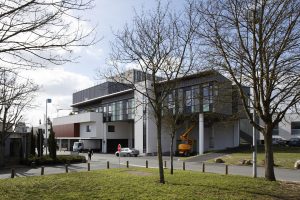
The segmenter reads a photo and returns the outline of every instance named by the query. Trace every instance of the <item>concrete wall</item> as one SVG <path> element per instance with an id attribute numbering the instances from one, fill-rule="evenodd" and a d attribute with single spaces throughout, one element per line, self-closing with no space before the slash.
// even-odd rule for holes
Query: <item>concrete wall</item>
<path id="1" fill-rule="evenodd" d="M 238 146 L 237 140 L 238 134 L 239 133 L 235 130 L 235 126 L 234 122 L 218 122 L 213 124 L 214 128 L 214 148 L 215 150 L 224 149 L 229 147 L 233 147 Z"/>
<path id="2" fill-rule="evenodd" d="M 105 124 L 108 125 L 106 126 L 111 125 L 115 127 L 115 132 L 107 132 L 107 139 L 127 139 L 132 138 L 131 136 L 133 131 L 132 128 L 132 123 L 134 122 L 110 122 Z"/>
<path id="3" fill-rule="evenodd" d="M 135 148 L 139 150 L 142 155 L 143 151 L 143 104 L 142 103 L 143 95 L 136 91 L 134 92 L 135 100 L 135 107 L 134 126 L 134 143 Z M 138 90 L 142 90 L 142 85 L 137 85 Z"/>
<path id="4" fill-rule="evenodd" d="M 104 137 L 103 134 L 103 114 L 101 113 L 92 112 L 88 112 L 86 113 L 81 113 L 79 114 L 62 117 L 56 118 L 53 119 L 53 123 L 54 131 L 58 132 L 58 137 L 74 137 L 74 133 L 73 135 L 60 133 L 59 128 L 63 126 L 75 124 L 80 123 L 79 128 L 80 132 L 79 137 L 84 138 L 96 138 L 101 139 Z M 90 127 L 91 132 L 86 132 L 86 126 L 89 125 Z"/>
<path id="5" fill-rule="evenodd" d="M 74 123 L 91 122 L 102 121 L 102 113 L 90 112 L 85 112 L 87 113 L 83 113 L 72 115 L 62 117 L 54 118 L 53 121 L 53 126 L 58 125 L 70 124 Z"/>
<path id="6" fill-rule="evenodd" d="M 84 138 L 97 137 L 97 130 L 99 132 L 99 127 L 97 127 L 95 122 L 82 122 L 84 123 L 80 123 L 80 137 Z M 89 128 L 90 132 L 87 131 L 87 126 L 89 126 Z M 98 136 L 99 135 L 101 134 L 98 134 Z"/>

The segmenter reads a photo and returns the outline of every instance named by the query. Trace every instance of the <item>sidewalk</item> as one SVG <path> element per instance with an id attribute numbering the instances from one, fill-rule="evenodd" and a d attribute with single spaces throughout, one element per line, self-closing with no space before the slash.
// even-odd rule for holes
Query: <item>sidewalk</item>
<path id="1" fill-rule="evenodd" d="M 286 169 L 279 168 L 275 168 L 275 173 L 277 180 L 299 182 L 300 184 L 300 170 Z M 241 166 L 229 165 L 228 168 L 228 173 L 233 175 L 252 176 L 252 166 Z M 35 168 L 25 167 L 15 168 L 16 177 L 33 176 L 39 176 L 41 173 L 41 168 L 39 167 Z M 140 167 L 145 167 L 145 163 L 146 159 L 142 158 L 137 159 L 131 158 L 122 158 L 121 163 L 121 167 L 124 168 L 126 167 L 126 161 L 129 160 L 129 166 Z M 225 174 L 225 164 L 213 164 L 205 163 L 205 172 L 216 173 L 221 174 Z M 65 165 L 56 165 L 54 166 L 45 166 L 44 172 L 46 174 L 44 175 L 51 174 L 65 173 Z M 106 169 L 107 165 L 107 160 L 96 160 L 91 162 L 91 170 Z M 202 162 L 185 162 L 185 166 L 186 170 L 198 171 L 202 171 Z M 68 168 L 70 172 L 87 171 L 87 163 L 82 163 L 78 164 L 71 164 Z M 11 169 L 4 169 L 0 171 L 0 178 L 10 178 L 11 174 Z M 110 168 L 119 168 L 118 159 L 112 158 L 114 159 L 109 160 L 110 164 Z M 175 160 L 174 163 L 174 168 L 182 171 L 183 165 L 183 161 Z M 148 164 L 150 168 L 157 168 L 158 164 L 157 160 L 148 160 Z M 264 168 L 258 166 L 258 177 L 264 177 Z M 167 159 L 167 169 L 170 163 Z"/>

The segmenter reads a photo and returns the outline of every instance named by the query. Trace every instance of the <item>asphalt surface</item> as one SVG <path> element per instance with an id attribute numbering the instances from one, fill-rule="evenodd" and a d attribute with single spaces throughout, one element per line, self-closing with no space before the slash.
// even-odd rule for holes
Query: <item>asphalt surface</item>
<path id="1" fill-rule="evenodd" d="M 146 161 L 147 159 L 149 168 L 157 168 L 158 164 L 157 157 L 155 156 L 124 157 L 120 157 L 120 166 L 119 163 L 119 158 L 112 154 L 94 154 L 90 163 L 91 170 L 102 169 L 106 169 L 108 160 L 110 164 L 110 168 L 119 168 L 117 167 L 126 168 L 126 161 L 129 161 L 129 167 L 145 167 Z M 277 180 L 299 182 L 300 184 L 300 170 L 289 169 L 275 168 L 275 173 Z M 198 171 L 202 171 L 202 164 L 205 160 L 212 159 L 212 157 L 219 157 L 217 155 L 202 156 L 204 157 L 199 156 L 193 157 L 185 161 L 185 166 L 186 170 Z M 16 177 L 35 176 L 39 176 L 41 173 L 41 167 L 34 168 L 21 166 L 15 166 Z M 230 174 L 246 176 L 252 176 L 252 166 L 239 166 L 229 165 L 228 168 L 228 173 Z M 225 174 L 225 164 L 211 164 L 205 163 L 205 172 L 208 172 L 221 174 Z M 44 171 L 44 175 L 51 174 L 65 173 L 65 165 L 57 165 L 53 166 L 45 166 Z M 87 171 L 87 163 L 81 163 L 79 164 L 72 164 L 68 167 L 69 173 L 81 171 Z M 0 178 L 10 178 L 11 174 L 11 169 L 8 168 L 0 170 Z M 174 168 L 183 170 L 183 161 L 178 157 L 174 157 Z M 258 166 L 258 177 L 264 177 L 264 168 Z M 163 160 L 166 161 L 167 167 L 168 169 L 170 164 L 169 157 L 163 157 Z M 69 152 L 64 152 L 65 154 L 69 154 Z M 80 154 L 86 156 L 87 158 L 87 154 Z"/>

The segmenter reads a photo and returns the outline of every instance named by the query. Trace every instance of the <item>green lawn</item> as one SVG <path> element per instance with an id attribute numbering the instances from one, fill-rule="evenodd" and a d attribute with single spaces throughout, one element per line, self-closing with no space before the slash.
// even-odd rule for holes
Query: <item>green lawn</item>
<path id="1" fill-rule="evenodd" d="M 230 176 L 188 171 L 175 171 L 175 175 L 169 175 L 166 170 L 166 184 L 163 185 L 158 183 L 157 169 L 140 169 L 132 168 L 130 169 L 116 169 L 53 175 L 11 179 L 4 179 L 0 180 L 0 199 L 40 199 L 131 199 L 183 199 L 187 200 L 194 199 L 299 199 L 300 195 L 300 185 L 294 183 L 268 182 L 261 178 L 255 179 L 247 177 L 235 176 Z"/>
<path id="2" fill-rule="evenodd" d="M 275 166 L 277 167 L 290 168 L 294 168 L 294 164 L 296 160 L 300 160 L 300 147 L 288 147 L 274 146 L 274 156 Z M 230 154 L 226 156 L 220 157 L 228 164 L 239 165 L 241 160 L 247 159 L 247 160 L 251 159 L 252 161 L 252 151 L 250 150 L 242 150 L 238 152 L 232 152 L 234 153 L 229 152 Z M 258 149 L 258 155 L 257 157 L 258 161 L 258 165 L 263 166 L 264 154 L 264 150 L 262 146 L 261 145 Z M 211 160 L 207 162 L 214 162 L 214 160 Z"/>

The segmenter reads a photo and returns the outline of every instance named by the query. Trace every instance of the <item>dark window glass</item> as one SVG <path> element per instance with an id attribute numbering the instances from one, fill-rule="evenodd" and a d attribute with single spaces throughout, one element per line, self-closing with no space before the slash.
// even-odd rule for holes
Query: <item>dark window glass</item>
<path id="1" fill-rule="evenodd" d="M 86 132 L 91 132 L 90 126 L 88 124 L 86 127 Z"/>
<path id="2" fill-rule="evenodd" d="M 108 125 L 108 132 L 115 132 L 115 126 L 111 125 Z"/>
<path id="3" fill-rule="evenodd" d="M 294 135 L 300 135 L 300 121 L 295 121 L 297 122 L 291 122 L 291 134 Z"/>

